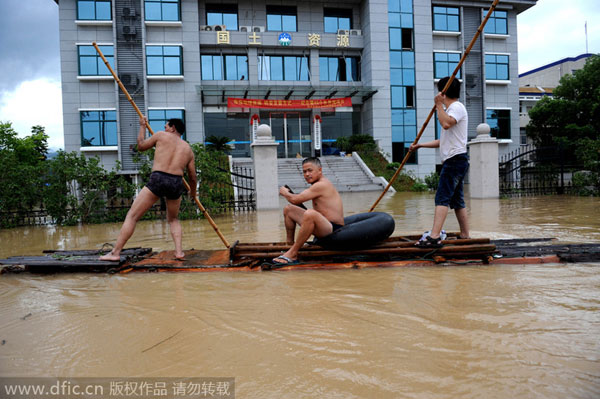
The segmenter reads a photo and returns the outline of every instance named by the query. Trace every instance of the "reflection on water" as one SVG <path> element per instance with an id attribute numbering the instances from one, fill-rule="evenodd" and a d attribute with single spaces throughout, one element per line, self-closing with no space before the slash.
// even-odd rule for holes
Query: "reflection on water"
<path id="1" fill-rule="evenodd" d="M 163 376 L 235 376 L 237 395 L 244 398 L 320 397 L 343 398 L 509 398 L 587 398 L 600 396 L 600 275 L 597 264 L 568 265 L 484 266 L 297 272 L 97 275 L 1 275 L 0 284 L 0 376 Z M 545 197 L 503 200 L 469 200 L 473 237 L 555 237 L 571 241 L 600 241 L 600 223 L 594 211 L 600 203 L 597 198 Z M 0 257 L 23 254 L 38 254 L 45 248 L 90 249 L 115 240 L 120 224 L 95 226 L 10 229 L 0 231 Z M 280 241 L 285 235 L 279 211 L 215 217 L 215 221 L 229 241 Z M 399 193 L 383 199 L 377 210 L 391 213 L 397 222 L 396 232 L 419 233 L 430 228 L 433 215 L 432 194 Z M 172 245 L 166 222 L 141 222 L 129 245 L 171 250 Z M 222 248 L 222 244 L 206 221 L 184 221 L 184 248 Z M 366 211 L 377 197 L 370 193 L 344 196 L 346 214 Z M 445 229 L 457 230 L 457 222 L 451 214 Z M 154 345 L 180 331 L 176 336 L 149 350 Z"/>

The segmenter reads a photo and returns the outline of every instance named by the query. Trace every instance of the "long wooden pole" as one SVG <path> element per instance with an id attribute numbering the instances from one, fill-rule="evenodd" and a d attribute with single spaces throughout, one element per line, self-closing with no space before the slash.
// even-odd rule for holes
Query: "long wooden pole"
<path id="1" fill-rule="evenodd" d="M 452 74 L 449 78 L 441 93 L 445 94 L 465 60 L 484 28 L 487 22 L 500 0 L 494 0 L 484 19 L 482 21 L 476 33 L 468 46 Z M 389 189 L 398 176 L 413 151 L 409 150 L 402 161 L 402 162 L 384 190 L 376 201 L 368 211 L 372 212 Z M 429 122 L 434 114 L 437 107 L 434 105 L 416 137 L 413 143 L 413 146 L 417 144 Z"/>
<path id="2" fill-rule="evenodd" d="M 140 118 L 144 118 L 144 116 L 114 71 L 98 46 L 94 41 L 93 45 L 120 88 L 136 111 Z M 194 200 L 196 204 L 202 212 L 226 247 L 227 248 L 231 248 L 229 243 L 220 231 L 218 227 L 200 201 L 197 196 L 194 196 Z M 146 126 L 151 135 L 155 133 L 146 119 Z M 184 185 L 189 192 L 191 187 L 184 177 L 183 179 Z"/>

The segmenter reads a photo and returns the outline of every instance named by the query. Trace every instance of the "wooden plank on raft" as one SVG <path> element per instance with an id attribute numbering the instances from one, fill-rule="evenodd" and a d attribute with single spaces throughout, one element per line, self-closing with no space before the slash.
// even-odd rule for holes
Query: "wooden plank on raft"
<path id="1" fill-rule="evenodd" d="M 408 247 L 384 248 L 375 248 L 363 250 L 347 251 L 316 250 L 312 251 L 299 252 L 299 258 L 340 256 L 363 255 L 412 255 L 417 256 L 430 253 L 445 254 L 480 252 L 493 253 L 496 249 L 495 245 L 491 244 L 476 244 L 474 245 L 446 246 L 439 248 L 419 248 L 414 246 Z M 252 251 L 242 252 L 241 250 L 235 254 L 238 259 L 243 257 L 264 259 L 273 258 L 280 255 L 280 251 L 264 252 L 250 252 Z"/>

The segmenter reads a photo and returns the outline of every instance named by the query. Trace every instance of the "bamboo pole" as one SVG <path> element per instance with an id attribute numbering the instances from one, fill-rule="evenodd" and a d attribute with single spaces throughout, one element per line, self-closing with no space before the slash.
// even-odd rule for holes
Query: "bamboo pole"
<path id="1" fill-rule="evenodd" d="M 145 118 L 144 116 L 120 80 L 95 42 L 92 42 L 93 45 L 120 88 L 126 96 L 126 97 L 136 111 L 140 118 Z M 218 227 L 200 201 L 197 196 L 194 196 L 194 201 L 203 214 L 215 231 L 227 249 L 231 247 L 229 243 L 220 231 Z M 146 127 L 152 136 L 154 132 L 146 119 Z M 190 186 L 184 177 L 183 182 L 186 189 L 190 192 Z"/>
<path id="2" fill-rule="evenodd" d="M 441 93 L 445 94 L 465 60 L 484 28 L 488 20 L 498 4 L 499 0 L 494 0 L 484 19 L 482 21 L 476 33 L 469 44 L 460 60 Z M 369 212 L 372 212 L 389 189 L 406 163 L 412 152 L 410 149 L 402 161 L 402 162 L 382 193 L 369 210 Z M 413 143 L 413 146 L 417 144 L 429 122 L 434 114 L 437 107 L 434 105 L 416 137 Z"/>

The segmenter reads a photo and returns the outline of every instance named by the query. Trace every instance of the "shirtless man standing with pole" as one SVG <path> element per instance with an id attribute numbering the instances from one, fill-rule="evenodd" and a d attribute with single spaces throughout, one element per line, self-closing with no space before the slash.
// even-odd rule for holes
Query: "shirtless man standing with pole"
<path id="1" fill-rule="evenodd" d="M 315 157 L 305 158 L 302 164 L 304 179 L 312 186 L 298 194 L 292 194 L 286 186 L 281 187 L 279 192 L 289 203 L 283 210 L 288 244 L 292 244 L 291 248 L 281 256 L 273 259 L 273 263 L 285 265 L 298 263 L 298 252 L 311 235 L 320 238 L 327 236 L 344 225 L 343 208 L 341 197 L 331 182 L 323 176 L 321 163 L 319 159 Z M 313 209 L 305 210 L 299 206 L 310 199 L 313 203 Z M 298 234 L 295 240 L 295 233 L 296 225 L 301 225 Z"/>
<path id="2" fill-rule="evenodd" d="M 158 132 L 145 139 L 147 118 L 140 118 L 140 127 L 137 139 L 137 147 L 139 151 L 145 151 L 156 146 L 152 171 L 148 184 L 140 192 L 135 199 L 128 213 L 121 229 L 114 248 L 111 252 L 99 258 L 100 260 L 119 261 L 121 251 L 128 240 L 133 234 L 136 224 L 146 212 L 161 197 L 166 197 L 167 213 L 167 219 L 175 246 L 175 258 L 184 260 L 184 253 L 182 249 L 182 230 L 178 219 L 178 215 L 181 202 L 181 196 L 184 191 L 183 177 L 184 169 L 188 171 L 191 198 L 195 198 L 197 181 L 193 151 L 188 143 L 180 138 L 185 131 L 185 127 L 181 119 L 170 119 L 165 125 L 165 131 Z"/>

